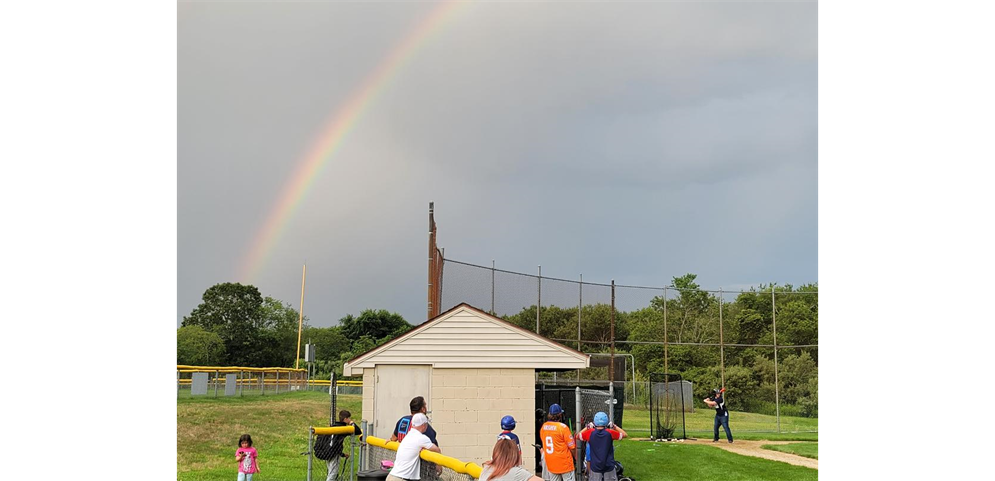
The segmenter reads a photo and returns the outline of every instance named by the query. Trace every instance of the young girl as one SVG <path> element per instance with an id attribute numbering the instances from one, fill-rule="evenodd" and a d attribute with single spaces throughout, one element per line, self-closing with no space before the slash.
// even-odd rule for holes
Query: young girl
<path id="1" fill-rule="evenodd" d="M 252 447 L 252 440 L 250 434 L 243 434 L 239 439 L 239 448 L 237 449 L 235 458 L 238 463 L 238 481 L 251 481 L 253 474 L 259 472 L 257 461 L 257 453 L 256 449 Z"/>

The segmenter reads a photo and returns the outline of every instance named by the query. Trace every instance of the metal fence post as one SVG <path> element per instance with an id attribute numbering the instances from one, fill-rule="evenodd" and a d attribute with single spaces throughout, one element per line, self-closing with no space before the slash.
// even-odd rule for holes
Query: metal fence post
<path id="1" fill-rule="evenodd" d="M 491 310 L 491 314 L 497 316 L 495 305 L 495 262 L 492 258 L 491 278 L 492 284 L 492 290 L 491 294 L 492 294 Z"/>
<path id="2" fill-rule="evenodd" d="M 314 428 L 315 427 L 311 426 L 309 431 L 308 446 L 307 474 L 307 481 L 312 481 L 312 471 L 313 449 L 314 432 Z"/>
<path id="3" fill-rule="evenodd" d="M 214 385 L 214 396 L 217 397 L 218 387 L 218 379 L 219 371 L 215 370 Z"/>
<path id="4" fill-rule="evenodd" d="M 365 420 L 361 420 L 361 431 L 363 432 L 363 436 L 360 440 L 360 469 L 365 469 L 366 463 L 366 447 L 365 438 L 370 435 L 367 430 L 370 424 Z"/>
<path id="5" fill-rule="evenodd" d="M 582 306 L 583 278 L 582 274 L 580 274 L 579 294 L 578 313 L 577 336 L 577 350 L 581 352 L 581 320 Z M 577 378 L 578 384 L 581 380 L 581 371 L 582 370 L 578 369 L 577 374 Z"/>
<path id="6" fill-rule="evenodd" d="M 583 427 L 581 424 L 582 404 L 581 398 L 582 394 L 579 385 L 575 389 L 575 415 L 576 429 L 575 434 L 580 432 Z M 576 456 L 575 465 L 579 473 L 583 476 L 582 462 L 581 462 L 583 455 L 581 449 L 576 449 Z"/>
<path id="7" fill-rule="evenodd" d="M 350 458 L 350 481 L 354 481 L 356 474 L 356 442 L 355 435 L 351 435 L 350 438 L 351 455 Z"/>

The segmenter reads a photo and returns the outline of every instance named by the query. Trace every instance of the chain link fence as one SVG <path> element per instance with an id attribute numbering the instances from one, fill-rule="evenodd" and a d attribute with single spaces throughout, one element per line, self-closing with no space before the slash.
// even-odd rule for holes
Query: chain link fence
<path id="1" fill-rule="evenodd" d="M 330 428 L 312 428 L 309 433 L 308 466 L 308 481 L 355 481 L 357 477 L 358 460 L 360 452 L 360 442 L 354 434 L 353 426 Z M 339 436 L 343 436 L 340 450 L 334 446 L 333 438 Z M 332 438 L 327 438 L 321 435 L 332 435 Z M 321 443 L 327 440 L 328 444 Z M 332 477 L 328 473 L 333 473 Z"/>
<path id="2" fill-rule="evenodd" d="M 570 378 L 582 383 L 617 381 L 616 387 L 629 393 L 626 403 L 649 410 L 653 389 L 650 373 L 676 373 L 691 385 L 691 407 L 685 405 L 688 432 L 711 432 L 713 413 L 702 401 L 713 388 L 726 387 L 727 404 L 733 412 L 731 420 L 737 430 L 759 432 L 818 432 L 818 292 L 816 284 L 798 287 L 769 285 L 745 291 L 636 286 L 596 283 L 542 276 L 540 267 L 534 275 L 446 259 L 442 259 L 440 308 L 442 312 L 464 302 L 529 330 L 586 353 L 616 353 L 613 362 L 627 364 L 624 370 L 596 367 L 581 371 L 539 374 L 542 382 L 561 383 Z M 631 356 L 633 367 L 619 355 Z"/>
<path id="3" fill-rule="evenodd" d="M 257 396 L 272 395 L 294 391 L 308 389 L 307 376 L 305 369 L 275 368 L 215 367 L 178 365 L 176 379 L 177 397 L 205 396 L 210 397 L 233 396 Z"/>

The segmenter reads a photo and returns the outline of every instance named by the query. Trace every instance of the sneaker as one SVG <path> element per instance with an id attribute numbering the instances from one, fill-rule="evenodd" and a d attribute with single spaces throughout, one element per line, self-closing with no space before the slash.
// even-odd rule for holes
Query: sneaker
<path id="1" fill-rule="evenodd" d="M 727 442 L 732 443 L 733 443 L 733 440 L 730 440 Z"/>

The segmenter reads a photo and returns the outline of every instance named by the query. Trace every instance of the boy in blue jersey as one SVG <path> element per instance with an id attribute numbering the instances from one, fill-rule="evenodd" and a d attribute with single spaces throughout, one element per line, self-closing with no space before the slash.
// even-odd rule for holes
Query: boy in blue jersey
<path id="1" fill-rule="evenodd" d="M 500 424 L 502 431 L 497 437 L 499 439 L 508 439 L 513 440 L 521 451 L 520 441 L 517 435 L 512 432 L 516 426 L 516 422 L 512 415 L 507 415 L 502 418 Z"/>
<path id="2" fill-rule="evenodd" d="M 594 415 L 594 428 L 587 427 L 577 434 L 577 438 L 588 443 L 590 450 L 589 473 L 588 481 L 617 481 L 614 455 L 613 441 L 622 439 L 628 435 L 618 426 L 609 426 L 607 413 L 599 412 Z"/>

